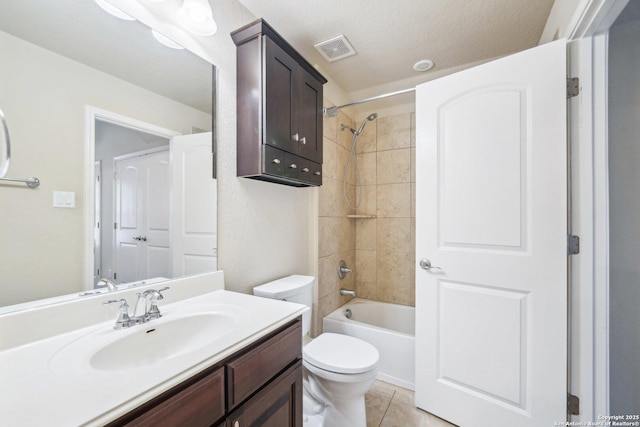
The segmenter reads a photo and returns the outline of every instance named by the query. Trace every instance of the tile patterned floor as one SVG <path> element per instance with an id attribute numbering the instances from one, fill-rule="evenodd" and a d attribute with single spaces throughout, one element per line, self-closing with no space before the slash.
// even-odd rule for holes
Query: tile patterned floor
<path id="1" fill-rule="evenodd" d="M 377 380 L 370 391 L 365 395 L 367 418 L 367 427 L 455 427 L 454 425 L 433 415 L 419 409 L 414 406 L 414 392 L 410 390 Z"/>

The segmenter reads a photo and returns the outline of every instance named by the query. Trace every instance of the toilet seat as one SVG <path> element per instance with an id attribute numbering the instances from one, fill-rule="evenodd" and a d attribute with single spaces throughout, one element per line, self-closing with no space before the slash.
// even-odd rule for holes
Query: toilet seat
<path id="1" fill-rule="evenodd" d="M 367 342 L 357 338 L 341 334 L 329 333 L 323 333 L 303 348 L 303 361 L 315 367 L 323 370 L 340 374 L 361 374 L 375 369 L 379 358 L 378 350 L 374 346 Z"/>

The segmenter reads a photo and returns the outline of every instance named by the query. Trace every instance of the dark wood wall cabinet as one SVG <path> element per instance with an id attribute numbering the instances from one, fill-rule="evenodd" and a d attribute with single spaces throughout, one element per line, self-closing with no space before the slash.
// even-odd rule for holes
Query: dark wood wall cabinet
<path id="1" fill-rule="evenodd" d="M 295 186 L 318 186 L 322 184 L 322 151 L 323 129 L 322 116 L 323 84 L 328 81 L 272 28 L 264 20 L 260 19 L 231 33 L 232 38 L 237 47 L 237 175 L 240 176 Z"/>
<path id="2" fill-rule="evenodd" d="M 107 426 L 177 426 L 204 427 L 215 426 L 238 427 L 253 426 L 302 427 L 302 400 L 301 319 L 300 317 L 222 361 L 178 385 L 111 423 Z"/>

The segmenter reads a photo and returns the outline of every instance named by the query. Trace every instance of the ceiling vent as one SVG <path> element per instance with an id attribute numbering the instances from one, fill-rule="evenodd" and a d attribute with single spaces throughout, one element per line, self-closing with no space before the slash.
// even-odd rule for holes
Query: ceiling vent
<path id="1" fill-rule="evenodd" d="M 340 35 L 325 41 L 315 44 L 314 46 L 328 62 L 333 62 L 356 54 L 356 52 L 344 35 Z"/>

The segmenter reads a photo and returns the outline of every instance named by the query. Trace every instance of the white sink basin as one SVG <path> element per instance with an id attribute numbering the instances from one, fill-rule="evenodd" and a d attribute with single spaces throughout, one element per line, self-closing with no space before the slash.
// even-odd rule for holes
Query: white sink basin
<path id="1" fill-rule="evenodd" d="M 117 370 L 138 368 L 169 359 L 187 354 L 205 347 L 230 332 L 234 324 L 234 320 L 228 314 L 207 313 L 175 318 L 167 322 L 154 324 L 154 320 L 143 325 L 137 325 L 136 331 L 109 343 L 94 353 L 89 362 L 92 367 L 99 370 Z"/>
<path id="2" fill-rule="evenodd" d="M 152 365 L 195 353 L 216 343 L 233 333 L 242 310 L 232 310 L 228 309 L 192 313 L 185 310 L 168 313 L 161 318 L 120 330 L 112 330 L 112 324 L 102 326 L 69 343 L 58 351 L 50 361 L 50 366 L 55 372 L 66 375 L 71 372 L 80 374 L 84 371 L 118 371 L 148 367 Z"/>

